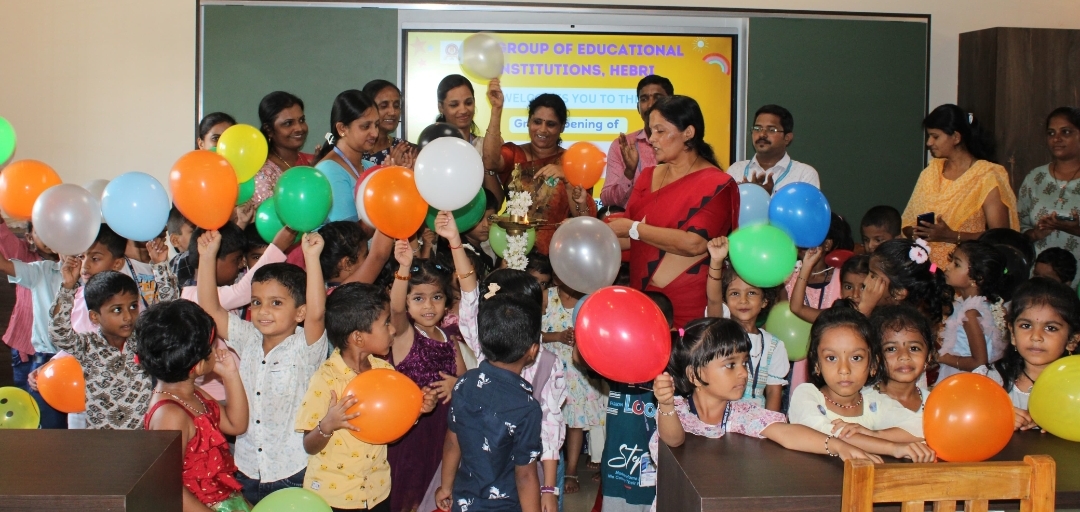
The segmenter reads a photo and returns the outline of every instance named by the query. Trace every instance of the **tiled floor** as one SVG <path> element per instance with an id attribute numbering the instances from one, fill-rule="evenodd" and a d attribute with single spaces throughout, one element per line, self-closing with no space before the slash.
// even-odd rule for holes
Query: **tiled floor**
<path id="1" fill-rule="evenodd" d="M 597 473 L 597 470 L 586 469 L 587 455 L 583 455 L 579 460 L 579 466 L 578 473 L 580 481 L 580 491 L 576 493 L 565 496 L 563 502 L 563 512 L 591 512 L 600 483 L 593 481 L 592 476 Z"/>

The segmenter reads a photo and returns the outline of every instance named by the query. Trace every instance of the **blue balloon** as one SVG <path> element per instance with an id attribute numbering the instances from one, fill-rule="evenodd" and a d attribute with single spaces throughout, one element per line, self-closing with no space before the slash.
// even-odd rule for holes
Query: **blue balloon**
<path id="1" fill-rule="evenodd" d="M 171 203 L 165 188 L 157 179 L 145 173 L 139 172 L 128 172 L 112 180 L 104 189 L 101 199 L 101 212 L 105 221 L 116 233 L 125 238 L 141 242 L 149 241 L 160 235 L 164 229 L 168 219 Z"/>
<path id="2" fill-rule="evenodd" d="M 781 187 L 772 198 L 769 209 L 769 223 L 785 231 L 792 239 L 798 247 L 804 248 L 817 247 L 823 243 L 827 235 L 831 221 L 831 208 L 826 198 L 818 188 L 806 182 L 796 182 Z"/>
<path id="3" fill-rule="evenodd" d="M 586 294 L 576 303 L 572 313 L 572 322 L 576 327 L 576 323 L 578 316 L 579 312 L 585 302 L 585 300 L 589 298 L 591 294 Z"/>
<path id="4" fill-rule="evenodd" d="M 770 195 L 764 188 L 759 185 L 747 182 L 739 184 L 740 202 L 740 209 L 738 223 L 740 227 L 756 224 L 768 223 L 769 219 L 769 213 Z"/>

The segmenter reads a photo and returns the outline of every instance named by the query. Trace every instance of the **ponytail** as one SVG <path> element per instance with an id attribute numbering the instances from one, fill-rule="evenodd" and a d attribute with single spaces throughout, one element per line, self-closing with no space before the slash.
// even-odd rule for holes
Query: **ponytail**
<path id="1" fill-rule="evenodd" d="M 368 95 L 358 90 L 352 89 L 338 94 L 334 101 L 330 119 L 330 130 L 326 135 L 326 143 L 322 145 L 315 157 L 314 161 L 319 162 L 329 154 L 340 140 L 340 135 L 337 131 L 337 123 L 348 125 L 359 118 L 369 109 L 376 108 L 374 100 Z"/>

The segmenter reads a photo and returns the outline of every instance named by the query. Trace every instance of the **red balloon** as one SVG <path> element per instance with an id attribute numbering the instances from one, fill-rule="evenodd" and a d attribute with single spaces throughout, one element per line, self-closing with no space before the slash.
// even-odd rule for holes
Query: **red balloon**
<path id="1" fill-rule="evenodd" d="M 1012 437 L 1014 416 L 1012 402 L 1002 387 L 987 377 L 970 373 L 962 373 L 948 377 L 936 386 L 926 399 L 923 414 L 924 435 L 927 443 L 936 453 L 939 459 L 954 462 L 979 462 L 994 456 L 1004 448 Z"/>
<path id="2" fill-rule="evenodd" d="M 851 250 L 838 249 L 833 251 L 832 251 L 825 256 L 824 260 L 827 265 L 834 268 L 841 268 L 845 262 L 855 254 Z"/>
<path id="3" fill-rule="evenodd" d="M 82 367 L 74 357 L 61 357 L 53 359 L 41 367 L 37 379 L 39 392 L 44 400 L 55 409 L 67 413 L 76 413 L 85 411 L 85 381 Z"/>
<path id="4" fill-rule="evenodd" d="M 667 321 L 662 312 L 650 298 L 640 291 L 622 286 L 609 286 L 594 292 L 581 307 L 575 325 L 575 336 L 580 353 L 590 367 L 605 377 L 624 383 L 639 383 L 652 381 L 656 376 L 663 372 L 669 361 L 671 349 L 671 336 Z"/>
<path id="5" fill-rule="evenodd" d="M 606 165 L 606 155 L 594 144 L 582 141 L 573 144 L 565 151 L 562 157 L 563 170 L 567 180 L 570 184 L 583 187 L 587 189 L 592 187 L 600 180 Z"/>
<path id="6" fill-rule="evenodd" d="M 423 400 L 423 393 L 415 383 L 402 373 L 389 369 L 382 368 L 368 370 L 354 378 L 346 387 L 342 394 L 343 397 L 351 395 L 357 397 L 357 403 L 346 411 L 347 414 L 360 413 L 358 417 L 349 422 L 360 430 L 349 432 L 356 438 L 367 443 L 379 445 L 388 444 L 404 436 L 419 418 Z"/>

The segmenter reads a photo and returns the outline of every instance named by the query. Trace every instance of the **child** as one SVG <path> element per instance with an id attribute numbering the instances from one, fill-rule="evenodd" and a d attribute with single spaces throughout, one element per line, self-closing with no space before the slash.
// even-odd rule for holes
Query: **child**
<path id="1" fill-rule="evenodd" d="M 397 512 L 417 510 L 442 459 L 442 441 L 446 436 L 449 392 L 457 378 L 465 373 L 465 365 L 457 348 L 460 335 L 456 326 L 443 329 L 439 327 L 447 308 L 450 295 L 450 269 L 430 259 L 414 260 L 412 250 L 407 241 L 398 239 L 395 248 L 395 258 L 399 264 L 390 293 L 391 321 L 396 333 L 390 354 L 390 362 L 423 389 L 440 388 L 446 398 L 438 403 L 433 414 L 422 416 L 414 428 L 387 449 L 393 483 L 390 496 L 391 511 Z M 449 234 L 445 225 L 439 231 Z M 451 234 L 458 233 L 454 227 Z"/>
<path id="2" fill-rule="evenodd" d="M 552 283 L 554 274 L 548 256 L 540 253 L 534 249 L 528 255 L 528 261 L 524 270 L 535 278 L 543 289 L 548 289 Z"/>
<path id="3" fill-rule="evenodd" d="M 789 363 L 785 345 L 782 341 L 757 326 L 758 319 L 767 315 L 769 309 L 776 301 L 776 289 L 752 286 L 747 283 L 730 267 L 721 273 L 713 269 L 720 268 L 727 256 L 729 248 L 726 236 L 710 240 L 708 247 L 711 259 L 707 292 L 711 304 L 716 300 L 711 297 L 721 296 L 731 316 L 748 335 L 751 343 L 750 356 L 751 378 L 748 382 L 743 398 L 764 409 L 779 412 L 781 406 L 783 387 L 787 385 L 786 377 L 789 371 Z"/>
<path id="4" fill-rule="evenodd" d="M 325 328 L 328 341 L 335 348 L 330 356 L 313 374 L 297 415 L 294 428 L 304 433 L 303 446 L 309 457 L 303 487 L 317 493 L 334 509 L 390 511 L 388 499 L 392 480 L 385 445 L 372 445 L 361 441 L 349 433 L 358 429 L 347 421 L 358 417 L 359 413 L 345 414 L 358 400 L 352 396 L 342 396 L 346 387 L 357 375 L 375 368 L 393 369 L 392 365 L 379 357 L 388 355 L 395 332 L 390 320 L 389 298 L 385 290 L 368 284 L 348 283 L 335 289 L 326 300 Z M 435 395 L 429 392 L 425 394 L 422 413 L 429 413 L 435 408 Z"/>
<path id="5" fill-rule="evenodd" d="M 1040 253 L 1036 259 L 1034 267 L 1032 271 L 1033 277 L 1045 277 L 1067 285 L 1071 285 L 1077 273 L 1077 261 L 1074 255 L 1067 250 L 1059 247 L 1051 247 Z"/>
<path id="6" fill-rule="evenodd" d="M 227 310 L 235 310 L 248 304 L 251 299 L 251 284 L 253 275 L 260 267 L 273 263 L 285 262 L 284 250 L 290 246 L 295 238 L 297 233 L 285 227 L 278 233 L 253 267 L 249 268 L 248 273 L 238 280 L 244 261 L 244 256 L 247 245 L 245 233 L 231 221 L 218 230 L 219 247 L 215 264 L 214 274 L 220 305 Z M 199 227 L 194 232 L 189 245 L 188 253 L 193 257 L 189 261 L 198 276 L 201 263 L 199 240 L 207 231 Z M 183 287 L 180 297 L 198 303 L 199 297 L 197 278 L 193 284 Z"/>
<path id="7" fill-rule="evenodd" d="M 2 339 L 11 348 L 14 385 L 29 392 L 28 375 L 32 370 L 35 351 L 32 341 L 34 332 L 33 301 L 32 294 L 29 288 L 18 285 L 15 289 L 15 302 L 7 328 Z M 0 263 L 0 271 L 6 272 L 5 268 L 14 266 L 9 264 L 10 260 L 19 260 L 27 264 L 44 259 L 55 260 L 59 257 L 40 240 L 33 228 L 32 223 L 28 223 L 25 237 L 16 236 L 5 222 L 0 222 Z"/>
<path id="8" fill-rule="evenodd" d="M 179 430 L 184 451 L 182 479 L 183 485 L 183 507 L 185 511 L 210 510 L 217 512 L 251 510 L 240 492 L 241 486 L 234 476 L 237 470 L 224 435 L 243 435 L 248 425 L 248 408 L 245 392 L 236 366 L 225 350 L 213 350 L 215 332 L 213 319 L 195 303 L 183 299 L 150 306 L 136 322 L 137 356 L 144 371 L 158 381 L 143 423 L 146 430 Z M 223 408 L 194 383 L 197 378 L 212 371 L 222 376 L 227 394 L 227 405 Z"/>
<path id="9" fill-rule="evenodd" d="M 860 224 L 864 254 L 872 254 L 881 243 L 900 237 L 902 222 L 900 212 L 892 206 L 880 205 L 869 209 L 863 217 Z"/>
<path id="10" fill-rule="evenodd" d="M 580 489 L 577 472 L 577 464 L 584 442 L 584 432 L 601 426 L 604 412 L 600 390 L 573 362 L 574 330 L 571 313 L 583 294 L 568 287 L 557 275 L 553 277 L 555 285 L 546 289 L 541 327 L 543 332 L 542 339 L 544 348 L 555 353 L 566 368 L 567 399 L 562 411 L 567 425 L 567 433 L 565 438 L 566 456 L 564 487 L 566 495 L 576 493 Z"/>
<path id="11" fill-rule="evenodd" d="M 871 316 L 870 321 L 874 329 L 875 337 L 879 342 L 884 361 L 884 372 L 882 380 L 873 386 L 875 390 L 898 402 L 904 408 L 921 416 L 922 408 L 927 394 L 920 382 L 925 372 L 934 359 L 934 334 L 928 322 L 918 311 L 909 305 L 900 304 L 877 308 Z M 918 432 L 911 432 L 917 437 L 922 437 L 920 427 Z"/>
<path id="12" fill-rule="evenodd" d="M 861 295 L 862 285 L 866 277 L 869 273 L 869 255 L 856 255 L 847 259 L 841 267 L 841 298 L 852 301 L 856 306 Z"/>
<path id="13" fill-rule="evenodd" d="M 882 371 L 883 364 L 879 344 L 874 340 L 872 328 L 866 317 L 853 309 L 845 308 L 833 308 L 822 312 L 812 328 L 807 360 L 811 370 L 811 383 L 800 384 L 792 393 L 789 414 L 790 423 L 805 425 L 827 435 L 834 435 L 867 452 L 888 455 L 898 458 L 909 458 L 916 462 L 932 462 L 935 454 L 910 431 L 916 428 L 901 421 L 909 416 L 899 404 L 876 393 L 864 392 L 866 386 L 874 384 Z"/>
<path id="14" fill-rule="evenodd" d="M 987 376 L 1001 384 L 1009 394 L 1014 407 L 1014 427 L 1019 430 L 1038 428 L 1028 412 L 1028 400 L 1035 381 L 1047 366 L 1076 348 L 1080 330 L 1080 301 L 1074 291 L 1066 286 L 1045 278 L 1033 278 L 1018 289 L 1011 304 L 1008 322 L 1011 343 L 1006 349 L 1004 356 L 992 366 L 981 367 L 973 372 Z"/>
<path id="15" fill-rule="evenodd" d="M 478 321 L 482 349 L 486 359 L 459 379 L 454 389 L 454 399 L 449 412 L 449 431 L 446 435 L 441 485 L 436 492 L 436 499 L 441 509 L 465 512 L 472 508 L 483 510 L 521 510 L 525 512 L 539 512 L 541 508 L 541 492 L 548 493 L 554 489 L 540 487 L 536 465 L 543 449 L 540 437 L 542 412 L 529 383 L 520 376 L 522 369 L 533 364 L 539 351 L 540 323 L 540 307 L 524 297 L 508 295 L 487 300 L 481 304 Z M 505 505 L 485 500 L 509 500 Z"/>
<path id="16" fill-rule="evenodd" d="M 684 327 L 684 334 L 678 337 L 679 349 L 673 351 L 668 371 L 656 377 L 652 385 L 658 404 L 658 421 L 657 432 L 650 442 L 651 459 L 656 460 L 659 440 L 672 447 L 682 446 L 687 432 L 710 438 L 718 438 L 728 433 L 736 433 L 752 437 L 769 439 L 789 449 L 838 457 L 843 460 L 863 458 L 880 463 L 881 459 L 840 440 L 802 425 L 787 423 L 783 414 L 763 409 L 752 401 L 740 400 L 748 381 L 751 346 L 750 340 L 736 321 L 725 319 L 708 318 L 693 321 Z M 655 477 L 655 467 L 650 470 Z"/>
<path id="17" fill-rule="evenodd" d="M 194 283 L 195 275 L 195 269 L 189 259 L 189 248 L 195 226 L 183 216 L 174 205 L 170 211 L 166 226 L 169 242 L 177 253 L 169 262 L 170 271 L 175 275 L 180 286 L 188 286 Z"/>
<path id="18" fill-rule="evenodd" d="M 252 271 L 269 245 L 261 236 L 258 232 L 257 227 L 253 224 L 249 224 L 244 230 L 246 245 L 244 256 L 244 265 L 248 272 Z"/>
<path id="19" fill-rule="evenodd" d="M 308 458 L 303 449 L 303 436 L 294 430 L 293 426 L 306 385 L 327 354 L 327 343 L 323 324 L 326 296 L 318 260 L 323 244 L 318 234 L 304 235 L 303 250 L 311 265 L 308 273 L 286 263 L 265 264 L 253 273 L 251 289 L 251 323 L 230 313 L 220 305 L 215 275 L 217 255 L 223 237 L 216 231 L 207 231 L 198 238 L 199 268 L 198 282 L 199 304 L 213 319 L 218 335 L 240 358 L 239 372 L 248 400 L 249 416 L 256 420 L 236 440 L 235 455 L 238 468 L 237 479 L 242 484 L 244 497 L 254 505 L 277 489 L 302 486 Z"/>
<path id="20" fill-rule="evenodd" d="M 357 222 L 343 221 L 335 221 L 325 224 L 317 230 L 325 242 L 325 248 L 319 260 L 329 289 L 350 282 L 374 283 L 392 254 L 394 241 L 379 231 L 370 239 Z M 303 259 L 298 257 L 298 251 L 291 251 L 286 262 L 305 268 Z"/>
<path id="21" fill-rule="evenodd" d="M 139 312 L 140 294 L 132 277 L 113 271 L 101 272 L 90 278 L 83 289 L 90 320 L 99 329 L 90 333 L 77 333 L 71 327 L 71 315 L 80 274 L 80 261 L 75 257 L 67 257 L 62 268 L 63 281 L 56 298 L 50 329 L 51 338 L 56 347 L 76 358 L 82 367 L 86 385 L 86 429 L 139 429 L 150 402 L 153 384 L 150 378 L 135 361 L 136 340 L 132 335 Z"/>
<path id="22" fill-rule="evenodd" d="M 894 239 L 881 244 L 870 257 L 869 273 L 864 280 L 858 299 L 858 309 L 868 317 L 878 305 L 905 303 L 918 309 L 936 330 L 952 302 L 953 290 L 946 284 L 944 274 L 929 258 L 929 248 L 923 240 Z"/>
<path id="23" fill-rule="evenodd" d="M 970 371 L 1001 359 L 1007 344 L 1004 335 L 1005 326 L 1003 301 L 999 295 L 1004 285 L 1005 257 L 991 245 L 976 241 L 965 241 L 958 245 L 951 256 L 948 267 L 945 271 L 947 285 L 953 287 L 958 296 L 953 305 L 953 312 L 945 322 L 942 332 L 942 343 L 939 352 L 939 381 L 959 372 Z"/>

